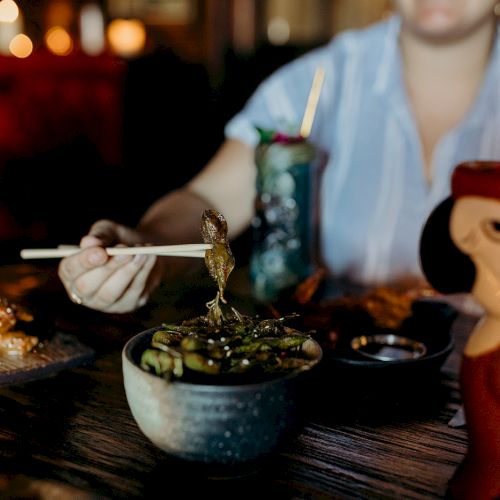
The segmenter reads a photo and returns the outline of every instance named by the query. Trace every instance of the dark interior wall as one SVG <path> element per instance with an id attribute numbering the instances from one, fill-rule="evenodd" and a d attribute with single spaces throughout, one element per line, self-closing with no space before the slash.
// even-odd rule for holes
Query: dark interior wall
<path id="1" fill-rule="evenodd" d="M 77 242 L 96 218 L 110 218 L 133 225 L 150 203 L 163 194 L 182 185 L 202 167 L 220 144 L 222 127 L 217 117 L 215 102 L 206 72 L 202 66 L 183 62 L 169 50 L 159 49 L 145 56 L 127 62 L 119 80 L 102 89 L 104 76 L 100 74 L 81 84 L 77 75 L 70 74 L 61 67 L 67 60 L 58 59 L 52 73 L 49 68 L 37 79 L 28 71 L 23 77 L 16 73 L 0 76 L 0 122 L 13 140 L 4 135 L 0 154 L 0 237 L 5 255 L 8 248 L 25 244 L 40 246 Z M 119 137 L 119 152 L 110 146 Z M 46 66 L 47 55 L 40 55 L 42 65 Z M 103 98 L 106 104 L 100 107 L 94 103 Z M 14 84 L 1 85 L 14 77 Z M 28 85 L 25 94 L 19 88 Z"/>

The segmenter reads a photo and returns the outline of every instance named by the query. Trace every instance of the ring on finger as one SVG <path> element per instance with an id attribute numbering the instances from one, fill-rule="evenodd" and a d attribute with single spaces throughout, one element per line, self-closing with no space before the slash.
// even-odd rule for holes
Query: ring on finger
<path id="1" fill-rule="evenodd" d="M 71 290 L 70 295 L 71 300 L 75 303 L 79 305 L 80 305 L 83 303 L 83 299 L 73 290 Z"/>
<path id="2" fill-rule="evenodd" d="M 148 297 L 144 295 L 140 297 L 137 303 L 137 306 L 140 308 L 147 304 L 148 298 Z"/>

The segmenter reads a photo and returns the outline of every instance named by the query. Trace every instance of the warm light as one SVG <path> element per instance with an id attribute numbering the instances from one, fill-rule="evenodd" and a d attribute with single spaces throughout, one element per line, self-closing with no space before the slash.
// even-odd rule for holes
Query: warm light
<path id="1" fill-rule="evenodd" d="M 255 47 L 256 36 L 256 32 L 255 28 L 256 24 L 256 10 L 257 8 L 254 0 L 233 0 L 232 38 L 233 46 L 236 52 L 243 53 L 249 53 L 253 51 Z"/>
<path id="2" fill-rule="evenodd" d="M 17 34 L 11 41 L 9 45 L 9 49 L 12 55 L 19 58 L 26 58 L 32 53 L 33 49 L 33 44 L 31 40 L 27 35 L 23 34 Z"/>
<path id="3" fill-rule="evenodd" d="M 45 43 L 48 49 L 53 53 L 57 55 L 63 56 L 68 54 L 72 51 L 73 47 L 73 43 L 71 38 L 68 32 L 62 27 L 57 26 L 52 28 L 45 34 Z"/>
<path id="4" fill-rule="evenodd" d="M 45 13 L 45 27 L 60 26 L 69 31 L 74 19 L 74 12 L 72 0 L 49 0 Z"/>
<path id="5" fill-rule="evenodd" d="M 80 37 L 81 47 L 84 52 L 90 55 L 97 55 L 105 50 L 105 38 L 104 33 L 105 31 L 103 14 L 101 8 L 96 4 L 85 4 L 80 11 Z"/>
<path id="6" fill-rule="evenodd" d="M 267 31 L 268 38 L 271 43 L 275 45 L 283 45 L 289 41 L 290 35 L 290 24 L 285 18 L 281 17 L 275 17 L 269 21 Z"/>
<path id="7" fill-rule="evenodd" d="M 143 50 L 146 40 L 146 31 L 144 25 L 141 21 L 132 19 L 128 20 L 120 19 L 115 19 L 109 24 L 107 33 L 109 42 L 112 50 L 118 55 L 125 57 L 129 57 L 137 55 Z"/>
<path id="8" fill-rule="evenodd" d="M 10 44 L 14 37 L 19 34 L 23 33 L 23 17 L 20 11 L 19 14 L 15 20 L 11 22 L 0 22 L 0 53 L 6 55 L 11 55 Z"/>
<path id="9" fill-rule="evenodd" d="M 19 9 L 16 3 L 12 0 L 0 0 L 0 22 L 4 22 L 11 23 L 15 21 L 18 17 L 19 13 Z"/>

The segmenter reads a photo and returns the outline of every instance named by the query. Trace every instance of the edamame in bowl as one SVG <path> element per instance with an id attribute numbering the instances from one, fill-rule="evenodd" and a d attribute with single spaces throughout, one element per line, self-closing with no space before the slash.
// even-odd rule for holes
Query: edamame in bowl
<path id="1" fill-rule="evenodd" d="M 125 392 L 132 413 L 140 429 L 155 445 L 174 457 L 198 463 L 227 466 L 255 461 L 273 453 L 279 445 L 299 429 L 305 408 L 304 399 L 311 369 L 319 364 L 322 354 L 319 344 L 308 335 L 286 326 L 288 318 L 264 319 L 242 315 L 227 303 L 224 297 L 224 287 L 235 262 L 227 241 L 227 224 L 220 213 L 208 209 L 202 216 L 202 233 L 204 241 L 213 245 L 206 253 L 205 260 L 208 270 L 219 286 L 216 297 L 208 303 L 206 315 L 187 320 L 179 324 L 166 324 L 141 332 L 128 341 L 122 353 Z"/>
<path id="2" fill-rule="evenodd" d="M 241 348 L 234 359 L 215 360 L 210 363 L 209 351 L 180 350 L 183 361 L 177 364 L 177 374 L 160 372 L 170 362 L 151 361 L 154 339 L 162 338 L 171 326 L 150 329 L 138 334 L 127 343 L 123 351 L 123 372 L 126 395 L 132 413 L 141 431 L 157 446 L 169 454 L 181 459 L 210 464 L 231 465 L 259 459 L 272 453 L 287 439 L 299 431 L 305 409 L 304 402 L 310 370 L 318 364 L 322 355 L 320 345 L 308 336 L 288 329 L 280 336 L 256 338 L 257 342 L 245 342 L 236 334 L 224 334 L 224 340 L 215 341 L 217 356 L 220 351 L 227 353 L 221 345 L 237 345 Z M 186 334 L 182 339 L 188 339 L 184 344 L 201 342 L 204 336 Z M 158 350 L 160 358 L 166 351 Z M 144 365 L 144 356 L 150 360 Z M 215 374 L 214 365 L 220 371 Z"/>

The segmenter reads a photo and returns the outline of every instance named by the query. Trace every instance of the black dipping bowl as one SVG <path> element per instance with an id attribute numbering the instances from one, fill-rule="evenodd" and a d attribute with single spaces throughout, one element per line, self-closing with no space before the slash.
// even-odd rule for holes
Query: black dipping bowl
<path id="1" fill-rule="evenodd" d="M 396 330 L 377 328 L 372 321 L 360 320 L 359 315 L 350 322 L 348 315 L 341 321 L 345 328 L 339 331 L 339 342 L 333 348 L 321 336 L 316 337 L 323 349 L 323 360 L 316 376 L 323 381 L 319 394 L 311 396 L 319 403 L 315 409 L 319 418 L 327 418 L 343 422 L 362 421 L 366 420 L 372 423 L 376 421 L 385 422 L 407 418 L 415 418 L 419 415 L 428 415 L 443 406 L 448 389 L 446 384 L 442 384 L 442 365 L 453 350 L 454 345 L 451 336 L 451 326 L 457 315 L 457 311 L 447 304 L 430 300 L 416 301 L 413 307 L 413 314 Z M 368 336 L 389 333 L 423 342 L 427 349 L 426 354 L 416 359 L 408 359 L 388 361 L 374 360 L 359 353 L 350 346 L 352 338 L 364 335 Z M 328 387 L 328 395 L 326 398 L 324 387 Z"/>
<path id="2" fill-rule="evenodd" d="M 150 346 L 151 338 L 158 327 L 138 334 L 128 341 L 123 350 L 122 357 L 125 392 L 132 413 L 141 431 L 158 447 L 174 457 L 196 463 L 227 466 L 258 460 L 272 454 L 285 439 L 293 435 L 299 430 L 306 407 L 304 399 L 311 370 L 296 370 L 279 377 L 253 384 L 227 385 L 192 383 L 177 381 L 170 382 L 140 369 L 140 358 L 143 351 Z M 318 342 L 310 340 L 307 351 L 315 367 L 321 359 L 322 352 Z"/>
<path id="3" fill-rule="evenodd" d="M 324 348 L 325 361 L 339 369 L 343 369 L 362 377 L 373 376 L 379 376 L 396 377 L 405 379 L 433 374 L 439 370 L 453 348 L 453 342 L 451 336 L 451 327 L 457 315 L 456 309 L 446 303 L 433 300 L 420 300 L 413 303 L 412 314 L 397 330 L 390 330 L 378 327 L 373 324 L 358 325 L 355 330 L 340 331 L 341 342 L 333 349 Z M 351 347 L 351 340 L 356 337 L 363 336 L 383 335 L 392 334 L 420 342 L 426 347 L 426 355 L 413 359 L 407 359 L 384 361 L 368 358 Z"/>

